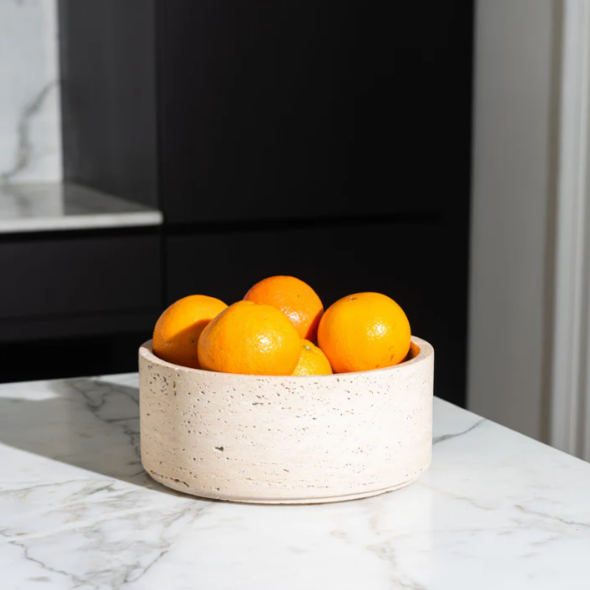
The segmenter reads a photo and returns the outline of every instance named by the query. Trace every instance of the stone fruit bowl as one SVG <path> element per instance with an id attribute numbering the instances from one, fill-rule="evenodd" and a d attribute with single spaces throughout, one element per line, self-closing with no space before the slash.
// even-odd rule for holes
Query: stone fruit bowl
<path id="1" fill-rule="evenodd" d="M 395 366 L 372 371 L 308 377 L 239 375 L 186 368 L 163 361 L 153 354 L 150 340 L 141 347 L 139 353 L 140 387 L 141 452 L 143 466 L 152 477 L 166 486 L 196 496 L 240 502 L 279 504 L 318 503 L 362 498 L 401 488 L 415 480 L 429 467 L 431 456 L 434 349 L 426 341 L 413 337 L 409 359 Z"/>

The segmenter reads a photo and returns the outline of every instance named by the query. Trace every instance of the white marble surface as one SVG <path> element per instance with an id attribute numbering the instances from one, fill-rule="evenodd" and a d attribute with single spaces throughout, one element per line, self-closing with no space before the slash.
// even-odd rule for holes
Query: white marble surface
<path id="1" fill-rule="evenodd" d="M 587 590 L 590 586 L 590 465 L 439 400 L 435 402 L 434 460 L 430 471 L 414 484 L 399 491 L 369 499 L 326 505 L 292 506 L 240 505 L 194 499 L 169 491 L 147 478 L 140 465 L 138 450 L 138 375 L 5 385 L 0 385 L 0 587 L 10 590 L 39 589 L 220 590 L 378 590 L 403 589 L 426 590 Z"/>
<path id="2" fill-rule="evenodd" d="M 119 227 L 149 225 L 157 225 L 162 223 L 162 214 L 158 211 L 133 202 L 115 197 L 76 184 L 48 183 L 40 184 L 0 185 L 0 233 L 96 228 Z"/>
<path id="3" fill-rule="evenodd" d="M 58 33 L 56 0 L 0 0 L 0 184 L 7 183 L 59 181 L 62 177 L 58 53 Z"/>

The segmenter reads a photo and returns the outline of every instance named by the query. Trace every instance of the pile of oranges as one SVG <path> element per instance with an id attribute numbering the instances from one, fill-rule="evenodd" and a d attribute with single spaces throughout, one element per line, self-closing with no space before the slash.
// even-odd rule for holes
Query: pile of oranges
<path id="1" fill-rule="evenodd" d="M 153 351 L 159 358 L 172 363 L 193 368 L 236 374 L 309 376 L 364 371 L 392 366 L 406 359 L 410 349 L 411 328 L 405 313 L 395 301 L 383 294 L 367 292 L 350 295 L 337 301 L 326 310 L 316 292 L 305 282 L 291 276 L 273 276 L 260 281 L 247 292 L 243 300 L 228 306 L 219 299 L 203 295 L 192 295 L 179 300 L 166 309 L 157 321 L 153 336 Z"/>

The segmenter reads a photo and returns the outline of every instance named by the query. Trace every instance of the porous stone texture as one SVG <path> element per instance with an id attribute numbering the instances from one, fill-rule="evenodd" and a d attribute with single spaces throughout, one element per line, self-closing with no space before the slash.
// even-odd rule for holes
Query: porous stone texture
<path id="1" fill-rule="evenodd" d="M 171 488 L 197 496 L 242 502 L 265 503 L 316 503 L 367 497 L 402 487 L 413 481 L 428 468 L 431 459 L 434 351 L 431 345 L 413 336 L 414 358 L 393 367 L 367 372 L 308 377 L 289 377 L 238 375 L 190 369 L 168 363 L 153 355 L 150 342 L 145 343 L 139 350 L 141 455 L 144 468 L 154 479 Z"/>

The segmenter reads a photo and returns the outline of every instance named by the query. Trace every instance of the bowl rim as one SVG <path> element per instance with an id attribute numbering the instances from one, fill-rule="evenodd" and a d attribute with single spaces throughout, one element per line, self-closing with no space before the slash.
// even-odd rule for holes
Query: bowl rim
<path id="1" fill-rule="evenodd" d="M 335 373 L 327 375 L 294 376 L 292 375 L 258 375 L 235 373 L 227 373 L 193 368 L 175 364 L 159 358 L 153 353 L 152 344 L 152 339 L 148 340 L 141 345 L 139 349 L 139 355 L 149 362 L 172 369 L 185 371 L 199 375 L 207 376 L 213 378 L 212 376 L 222 376 L 226 378 L 230 376 L 253 380 L 266 379 L 278 380 L 283 382 L 288 379 L 293 379 L 296 383 L 300 383 L 304 380 L 323 380 L 334 379 L 338 380 L 349 376 L 364 375 L 381 374 L 385 372 L 391 372 L 400 371 L 421 363 L 434 356 L 434 348 L 430 343 L 412 334 L 411 341 L 420 348 L 419 354 L 415 357 L 411 359 L 392 366 L 374 370 L 343 373 Z"/>

